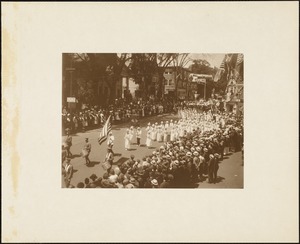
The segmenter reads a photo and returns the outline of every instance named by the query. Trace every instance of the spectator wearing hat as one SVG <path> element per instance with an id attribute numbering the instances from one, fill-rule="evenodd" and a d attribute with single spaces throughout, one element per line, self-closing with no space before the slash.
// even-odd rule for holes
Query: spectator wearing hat
<path id="1" fill-rule="evenodd" d="M 210 158 L 208 162 L 208 183 L 212 183 L 214 182 L 213 178 L 214 180 L 214 173 L 216 164 L 214 163 L 216 162 L 215 158 L 213 154 L 210 154 L 209 157 Z"/>
<path id="2" fill-rule="evenodd" d="M 200 156 L 199 157 L 200 163 L 200 167 L 199 171 L 200 177 L 199 175 L 200 181 L 201 181 L 205 179 L 204 175 L 208 175 L 208 162 L 202 155 Z"/>
<path id="3" fill-rule="evenodd" d="M 85 178 L 84 182 L 85 186 L 85 188 L 90 188 L 90 182 L 89 178 Z"/>
<path id="4" fill-rule="evenodd" d="M 158 188 L 159 184 L 158 186 L 158 181 L 156 179 L 152 179 L 151 182 L 151 188 Z"/>
<path id="5" fill-rule="evenodd" d="M 230 139 L 230 138 L 228 134 L 225 134 L 224 143 L 224 154 L 223 155 L 225 156 L 229 154 Z"/>
<path id="6" fill-rule="evenodd" d="M 209 160 L 209 150 L 206 148 L 204 148 L 203 151 L 204 151 L 203 156 L 205 160 L 205 162 L 208 162 Z"/>
<path id="7" fill-rule="evenodd" d="M 222 161 L 224 156 L 224 153 L 225 143 L 223 135 L 219 143 L 220 148 L 219 146 L 219 151 L 221 159 Z"/>
<path id="8" fill-rule="evenodd" d="M 117 183 L 118 175 L 116 174 L 115 173 L 114 169 L 110 169 L 109 176 L 109 178 L 108 178 L 110 182 L 110 183 L 114 184 Z"/>
<path id="9" fill-rule="evenodd" d="M 104 188 L 112 188 L 117 187 L 117 186 L 109 181 L 109 175 L 106 171 L 103 175 L 101 183 L 101 187 Z"/>
<path id="10" fill-rule="evenodd" d="M 84 183 L 82 182 L 80 182 L 78 183 L 76 188 L 84 188 Z"/>
<path id="11" fill-rule="evenodd" d="M 91 180 L 90 185 L 93 184 L 96 186 L 94 187 L 90 187 L 93 188 L 99 187 L 100 183 L 102 179 L 101 177 L 99 178 L 98 179 L 97 175 L 93 174 L 88 178 Z"/>
<path id="12" fill-rule="evenodd" d="M 169 178 L 170 175 L 173 179 L 173 177 L 170 173 L 169 175 L 165 175 L 164 178 L 163 182 L 159 185 L 159 188 L 171 188 L 171 178 Z"/>
<path id="13" fill-rule="evenodd" d="M 219 167 L 219 163 L 220 155 L 216 153 L 215 153 L 214 157 L 214 161 L 213 176 L 213 183 L 216 183 L 217 179 L 217 175 Z"/>
<path id="14" fill-rule="evenodd" d="M 199 157 L 199 153 L 197 151 L 193 153 L 194 157 L 193 158 L 193 162 L 195 170 L 195 176 L 198 178 L 200 174 L 200 163 L 201 165 Z"/>
<path id="15" fill-rule="evenodd" d="M 133 185 L 135 187 L 133 188 L 138 188 L 139 187 L 139 183 L 137 179 L 132 176 L 131 176 L 129 180 L 129 183 Z"/>
<path id="16" fill-rule="evenodd" d="M 124 178 L 120 177 L 118 177 L 117 182 L 114 184 L 118 187 L 116 188 L 124 188 L 123 182 L 124 180 Z"/>

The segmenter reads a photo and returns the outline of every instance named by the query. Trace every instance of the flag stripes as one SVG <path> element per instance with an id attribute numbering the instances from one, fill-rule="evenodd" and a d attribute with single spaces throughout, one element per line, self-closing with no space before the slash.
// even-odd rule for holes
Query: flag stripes
<path id="1" fill-rule="evenodd" d="M 225 70 L 225 59 L 224 59 L 221 64 L 220 66 L 220 70 L 221 69 Z"/>
<path id="2" fill-rule="evenodd" d="M 111 130 L 111 126 L 110 117 L 112 116 L 109 116 L 103 127 L 101 132 L 100 133 L 100 137 L 98 138 L 98 142 L 100 145 L 106 140 L 108 135 Z"/>
<path id="3" fill-rule="evenodd" d="M 237 66 L 241 63 L 243 62 L 243 54 L 238 54 L 237 59 L 236 66 Z"/>

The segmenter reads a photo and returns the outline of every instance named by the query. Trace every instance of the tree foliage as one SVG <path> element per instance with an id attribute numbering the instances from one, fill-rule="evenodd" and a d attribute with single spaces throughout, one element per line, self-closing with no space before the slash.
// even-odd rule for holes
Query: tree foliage
<path id="1" fill-rule="evenodd" d="M 149 94 L 149 88 L 152 83 L 153 76 L 157 76 L 158 78 L 155 86 L 157 97 L 162 97 L 164 93 L 164 72 L 166 67 L 171 66 L 175 69 L 175 73 L 179 74 L 183 68 L 191 61 L 188 53 L 123 53 L 119 54 L 115 53 L 74 53 L 72 54 L 68 54 L 66 59 L 69 63 L 72 59 L 72 64 L 76 71 L 75 70 L 74 90 L 76 87 L 76 95 L 80 102 L 85 103 L 94 104 L 100 101 L 108 100 L 110 102 L 116 98 L 116 94 L 115 94 L 117 82 L 119 82 L 124 73 L 135 81 L 139 85 L 142 97 L 147 97 Z M 199 59 L 193 61 L 193 64 L 189 68 L 193 73 L 214 75 L 216 73 L 216 69 L 210 66 L 208 61 Z M 110 89 L 104 96 L 99 97 L 98 92 L 98 83 L 102 83 Z M 175 88 L 177 91 L 178 82 L 181 78 L 176 76 L 175 83 Z M 208 85 L 213 85 L 213 83 Z"/>

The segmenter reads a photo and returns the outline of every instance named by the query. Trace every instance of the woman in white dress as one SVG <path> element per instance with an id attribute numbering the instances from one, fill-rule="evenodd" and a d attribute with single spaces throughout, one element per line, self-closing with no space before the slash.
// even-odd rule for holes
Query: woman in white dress
<path id="1" fill-rule="evenodd" d="M 151 139 L 152 141 L 156 141 L 156 129 L 154 123 L 152 126 L 151 135 Z"/>
<path id="2" fill-rule="evenodd" d="M 157 122 L 155 124 L 155 130 L 154 141 L 158 140 L 157 139 L 157 135 L 159 126 Z"/>
<path id="3" fill-rule="evenodd" d="M 151 126 L 150 122 L 149 122 L 146 128 L 147 133 L 149 130 L 151 130 Z"/>
<path id="4" fill-rule="evenodd" d="M 163 141 L 166 143 L 168 138 L 168 133 L 166 127 L 163 131 L 164 139 Z"/>
<path id="5" fill-rule="evenodd" d="M 179 137 L 183 137 L 184 135 L 184 127 L 185 126 L 181 125 L 179 127 Z"/>
<path id="6" fill-rule="evenodd" d="M 130 148 L 130 138 L 131 136 L 130 131 L 128 128 L 124 138 L 125 140 L 125 150 L 129 150 Z"/>
<path id="7" fill-rule="evenodd" d="M 148 148 L 151 147 L 151 143 L 152 145 L 151 140 L 151 130 L 148 130 L 147 133 L 146 145 Z"/>
<path id="8" fill-rule="evenodd" d="M 130 136 L 130 143 L 131 145 L 132 141 L 134 134 L 134 128 L 135 127 L 131 126 L 129 131 L 130 133 L 129 132 Z"/>
<path id="9" fill-rule="evenodd" d="M 175 129 L 176 128 L 172 127 L 170 133 L 170 141 L 173 142 L 175 141 Z"/>
<path id="10" fill-rule="evenodd" d="M 162 131 L 161 126 L 158 126 L 157 129 L 157 140 L 158 142 L 162 142 Z"/>
<path id="11" fill-rule="evenodd" d="M 165 128 L 168 129 L 169 128 L 169 124 L 167 120 L 165 123 Z"/>

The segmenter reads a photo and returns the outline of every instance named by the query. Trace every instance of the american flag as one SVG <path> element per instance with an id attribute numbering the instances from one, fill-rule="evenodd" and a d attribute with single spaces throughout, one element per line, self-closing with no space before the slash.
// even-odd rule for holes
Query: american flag
<path id="1" fill-rule="evenodd" d="M 240 65 L 239 64 L 243 62 L 243 54 L 241 54 L 239 53 L 237 57 L 237 58 L 236 66 Z"/>
<path id="2" fill-rule="evenodd" d="M 225 57 L 220 66 L 220 70 L 221 69 L 225 70 Z"/>
<path id="3" fill-rule="evenodd" d="M 99 136 L 98 141 L 99 145 L 100 145 L 106 140 L 108 135 L 111 130 L 111 124 L 110 119 L 111 115 L 110 115 L 104 125 L 101 132 L 100 133 L 100 138 Z"/>
<path id="4" fill-rule="evenodd" d="M 223 69 L 219 68 L 221 69 L 218 69 L 218 70 L 214 77 L 214 82 L 217 82 L 221 77 Z"/>

